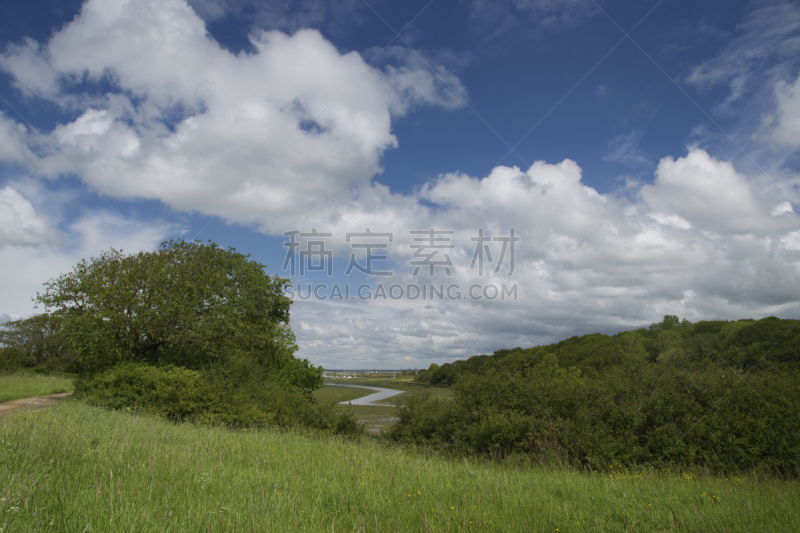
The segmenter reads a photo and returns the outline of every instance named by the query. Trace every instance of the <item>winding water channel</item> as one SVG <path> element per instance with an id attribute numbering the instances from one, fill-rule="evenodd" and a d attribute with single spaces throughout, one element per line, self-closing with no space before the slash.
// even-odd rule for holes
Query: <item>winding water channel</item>
<path id="1" fill-rule="evenodd" d="M 404 393 L 406 391 L 376 387 L 370 387 L 357 385 L 325 383 L 326 386 L 339 386 L 357 388 L 378 391 L 373 394 L 368 395 L 354 400 L 338 402 L 342 405 L 376 405 L 374 402 L 387 399 L 394 396 Z M 392 407 L 391 405 L 379 404 L 380 406 L 387 407 Z"/>

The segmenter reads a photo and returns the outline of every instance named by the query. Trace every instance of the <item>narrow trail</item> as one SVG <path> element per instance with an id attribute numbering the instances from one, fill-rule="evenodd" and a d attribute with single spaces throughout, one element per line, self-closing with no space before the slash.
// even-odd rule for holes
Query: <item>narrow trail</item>
<path id="1" fill-rule="evenodd" d="M 19 399 L 0 403 L 0 417 L 11 415 L 26 409 L 39 409 L 52 406 L 59 400 L 73 393 L 71 392 L 60 393 L 43 396 L 38 396 Z"/>

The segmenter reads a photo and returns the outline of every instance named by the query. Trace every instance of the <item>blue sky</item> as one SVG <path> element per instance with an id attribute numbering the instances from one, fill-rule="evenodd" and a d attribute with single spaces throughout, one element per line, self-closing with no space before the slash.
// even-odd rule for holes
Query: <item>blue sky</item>
<path id="1" fill-rule="evenodd" d="M 577 334 L 618 331 L 648 324 L 669 313 L 693 320 L 800 316 L 800 219 L 797 214 L 800 124 L 800 8 L 790 2 L 545 0 L 432 2 L 252 2 L 241 0 L 93 1 L 6 3 L 0 9 L 0 287 L 0 315 L 6 319 L 35 313 L 30 299 L 44 282 L 105 249 L 146 250 L 169 238 L 208 239 L 241 250 L 302 287 L 326 285 L 321 298 L 297 299 L 291 315 L 300 355 L 327 367 L 421 367 L 500 348 L 550 343 Z M 330 232 L 331 273 L 284 271 L 286 231 Z M 499 240 L 516 232 L 514 269 L 474 269 L 478 228 Z M 414 275 L 414 230 L 441 229 L 450 248 L 429 249 L 416 259 L 450 262 Z M 365 284 L 404 287 L 404 296 L 330 301 L 331 288 Z M 345 274 L 352 254 L 364 265 L 366 251 L 352 243 L 379 242 L 388 259 L 372 265 L 393 275 Z M 460 298 L 408 299 L 409 285 L 458 286 Z M 507 288 L 516 298 L 470 298 L 469 286 Z M 366 229 L 393 234 L 391 240 L 345 238 Z M 503 240 L 486 242 L 498 264 Z"/>

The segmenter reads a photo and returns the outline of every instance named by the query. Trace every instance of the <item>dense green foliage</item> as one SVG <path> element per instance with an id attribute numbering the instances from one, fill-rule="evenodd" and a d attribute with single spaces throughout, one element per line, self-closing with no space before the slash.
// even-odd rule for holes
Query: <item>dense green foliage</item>
<path id="1" fill-rule="evenodd" d="M 302 425 L 353 433 L 360 429 L 351 416 L 336 413 L 332 406 L 316 406 L 311 393 L 322 385 L 322 370 L 293 355 L 297 348 L 289 324 L 290 301 L 283 292 L 290 281 L 266 274 L 264 266 L 231 249 L 225 250 L 212 243 L 169 241 L 155 251 L 128 255 L 114 249 L 90 260 L 82 260 L 72 271 L 48 282 L 36 299 L 48 312 L 8 326 L 3 337 L 4 357 L 9 367 L 61 362 L 77 373 L 76 396 L 96 405 L 153 413 L 172 420 L 190 420 L 224 424 L 236 427 L 264 425 Z"/>
<path id="2" fill-rule="evenodd" d="M 700 464 L 717 469 L 763 466 L 786 472 L 797 470 L 800 460 L 800 329 L 796 320 L 769 319 L 689 323 L 670 316 L 651 327 L 610 336 L 599 334 L 574 337 L 553 345 L 527 349 L 501 350 L 490 356 L 480 356 L 428 369 L 418 379 L 431 383 L 452 383 L 456 398 L 454 402 L 426 402 L 419 398 L 410 401 L 390 434 L 396 440 L 433 444 L 471 453 L 498 455 L 524 453 L 543 459 L 555 456 L 595 466 L 611 464 Z"/>
<path id="3" fill-rule="evenodd" d="M 46 373 L 74 372 L 78 369 L 75 358 L 61 334 L 61 319 L 48 313 L 43 313 L 29 318 L 8 322 L 0 325 L 0 370 L 5 372 L 23 369 L 35 370 Z"/>
<path id="4" fill-rule="evenodd" d="M 296 365 L 294 337 L 288 325 L 290 300 L 282 294 L 289 280 L 267 275 L 262 264 L 249 260 L 248 256 L 210 244 L 169 241 L 155 251 L 129 255 L 113 250 L 103 253 L 100 257 L 81 261 L 73 271 L 45 283 L 45 292 L 37 295 L 37 300 L 61 320 L 61 334 L 75 354 L 82 373 L 94 374 L 123 362 L 133 362 L 152 365 L 169 364 L 195 369 L 208 368 L 235 356 L 245 356 L 264 366 L 277 369 Z M 301 381 L 296 385 L 313 389 L 318 385 Z"/>
<path id="5" fill-rule="evenodd" d="M 342 434 L 359 434 L 361 429 L 352 416 L 337 411 L 333 405 L 317 405 L 311 402 L 301 393 L 282 383 L 271 381 L 266 371 L 259 375 L 254 373 L 257 369 L 250 366 L 227 370 L 225 374 L 210 375 L 199 371 L 169 365 L 157 366 L 124 363 L 76 383 L 76 395 L 90 404 L 118 409 L 131 410 L 155 415 L 174 421 L 188 421 L 242 428 L 264 426 L 294 427 L 301 426 L 333 431 Z"/>

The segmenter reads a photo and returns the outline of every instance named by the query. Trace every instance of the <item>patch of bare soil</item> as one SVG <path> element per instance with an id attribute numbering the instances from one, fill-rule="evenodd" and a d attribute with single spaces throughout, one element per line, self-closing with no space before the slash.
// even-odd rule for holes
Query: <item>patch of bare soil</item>
<path id="1" fill-rule="evenodd" d="M 11 415 L 26 409 L 36 409 L 36 410 L 54 405 L 60 399 L 72 394 L 72 391 L 50 395 L 25 398 L 0 403 L 0 417 Z"/>

